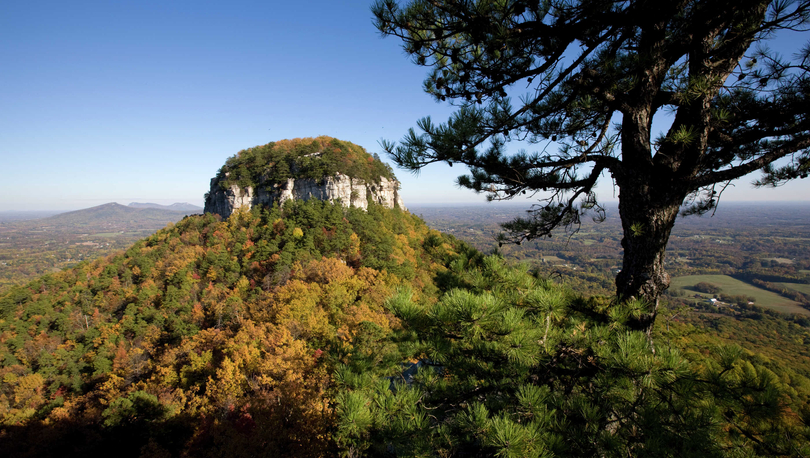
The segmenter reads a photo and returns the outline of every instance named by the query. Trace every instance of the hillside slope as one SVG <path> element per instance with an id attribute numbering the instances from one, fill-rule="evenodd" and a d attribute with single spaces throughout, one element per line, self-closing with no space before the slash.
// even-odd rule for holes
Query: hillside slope
<path id="1" fill-rule="evenodd" d="M 606 298 L 582 298 L 495 256 L 486 257 L 461 242 L 433 230 L 407 212 L 371 205 L 367 211 L 312 199 L 236 213 L 225 222 L 212 215 L 191 216 L 118 254 L 41 278 L 0 296 L 0 448 L 12 456 L 83 456 L 114 452 L 120 456 L 645 456 L 775 456 L 807 453 L 810 440 L 810 381 L 806 357 L 790 359 L 797 367 L 739 348 L 724 334 L 721 338 L 662 314 L 653 337 L 627 328 L 639 304 L 618 304 Z M 792 324 L 755 325 L 754 332 L 778 332 L 791 339 L 810 341 L 808 330 Z"/>
<path id="2" fill-rule="evenodd" d="M 804 348 L 810 340 L 809 330 L 769 312 L 752 311 L 739 320 L 691 318 L 686 310 L 662 310 L 650 335 L 630 326 L 648 306 L 642 302 L 580 296 L 524 265 L 510 265 L 498 255 L 485 256 L 465 243 L 432 229 L 392 199 L 377 199 L 373 187 L 396 182 L 382 163 L 355 145 L 324 137 L 279 142 L 247 150 L 230 159 L 213 181 L 215 193 L 274 187 L 295 197 L 228 206 L 226 213 L 189 216 L 120 252 L 6 289 L 0 296 L 0 451 L 14 457 L 159 456 L 227 457 L 258 456 L 481 456 L 504 457 L 663 456 L 779 456 L 810 455 L 810 361 Z M 361 180 L 370 192 L 333 200 L 313 191 L 333 177 Z M 110 205 L 90 210 L 96 221 L 125 218 L 133 211 L 161 211 Z M 295 194 L 291 180 L 310 180 L 309 194 Z M 792 342 L 777 351 L 768 350 L 781 338 Z M 737 344 L 769 342 L 746 350 Z"/>
<path id="3" fill-rule="evenodd" d="M 315 200 L 238 214 L 223 222 L 211 215 L 189 217 L 118 254 L 35 280 L 0 297 L 0 380 L 0 420 L 5 428 L 0 437 L 0 447 L 18 456 L 77 455 L 115 448 L 136 456 L 150 447 L 178 454 L 182 449 L 194 456 L 218 455 L 225 450 L 255 453 L 259 445 L 263 455 L 318 455 L 331 446 L 331 370 L 342 358 L 385 336 L 400 323 L 382 304 L 397 288 L 408 286 L 420 300 L 435 300 L 438 290 L 433 280 L 464 244 L 428 229 L 422 221 L 406 213 L 373 205 L 366 211 Z M 260 445 L 249 440 L 255 433 L 264 438 Z M 171 429 L 171 437 L 160 435 L 163 428 Z M 224 441 L 219 434 L 239 433 Z"/>

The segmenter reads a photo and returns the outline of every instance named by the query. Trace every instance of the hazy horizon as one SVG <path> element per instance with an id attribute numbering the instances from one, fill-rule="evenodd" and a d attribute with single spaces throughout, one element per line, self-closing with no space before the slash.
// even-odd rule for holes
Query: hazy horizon
<path id="1" fill-rule="evenodd" d="M 399 40 L 381 38 L 371 21 L 370 1 L 285 3 L 239 0 L 227 3 L 155 2 L 97 4 L 93 2 L 47 3 L 35 0 L 4 4 L 0 18 L 0 56 L 5 64 L 0 87 L 0 121 L 4 128 L 0 148 L 6 173 L 0 184 L 0 211 L 76 210 L 110 202 L 188 202 L 199 206 L 212 178 L 228 158 L 243 149 L 283 139 L 327 135 L 357 144 L 387 160 L 378 143 L 381 139 L 397 141 L 421 118 L 430 115 L 435 122 L 445 122 L 454 109 L 445 103 L 437 103 L 421 89 L 427 70 L 414 64 L 404 55 Z M 415 175 L 396 169 L 405 203 L 483 202 L 485 197 L 454 185 L 463 168 L 434 163 Z M 751 190 L 756 173 L 738 180 L 722 195 L 725 201 L 807 201 L 810 197 L 810 180 L 798 180 L 776 189 Z M 604 176 L 596 190 L 605 202 L 616 199 L 610 177 Z M 507 145 L 510 152 L 544 147 L 513 142 Z M 771 44 L 776 48 L 790 37 L 779 36 Z M 666 123 L 664 114 L 657 124 L 658 129 Z"/>
<path id="2" fill-rule="evenodd" d="M 52 215 L 88 209 L 112 203 L 128 206 L 132 203 L 153 203 L 161 205 L 182 204 L 189 204 L 204 207 L 204 203 L 184 202 L 176 200 L 165 200 L 165 202 L 158 202 L 134 201 L 125 203 L 118 201 L 109 201 L 90 206 L 63 209 L 51 208 L 11 210 L 0 209 L 0 214 L 29 214 L 40 213 Z M 483 201 L 477 202 L 469 201 L 451 202 L 434 201 L 436 202 L 404 202 L 406 207 L 410 208 L 433 207 L 438 208 L 451 206 L 456 207 L 508 206 L 513 207 L 524 207 L 528 208 L 532 205 L 533 201 L 505 201 L 491 202 Z M 722 201 L 719 207 L 749 205 L 753 206 L 778 205 L 786 206 L 801 205 L 810 205 L 810 201 L 802 200 L 754 200 L 752 201 Z M 607 200 L 603 203 L 613 208 L 618 204 L 618 200 Z"/>

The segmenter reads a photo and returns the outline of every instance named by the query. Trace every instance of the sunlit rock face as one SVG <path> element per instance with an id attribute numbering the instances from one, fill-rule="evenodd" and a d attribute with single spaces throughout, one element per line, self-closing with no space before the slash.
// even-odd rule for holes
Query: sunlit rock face
<path id="1" fill-rule="evenodd" d="M 287 179 L 286 182 L 274 183 L 263 182 L 255 189 L 251 186 L 241 188 L 235 184 L 223 189 L 218 178 L 212 178 L 210 190 L 205 203 L 205 212 L 218 214 L 225 218 L 229 217 L 235 210 L 243 208 L 249 209 L 257 205 L 271 206 L 275 202 L 281 204 L 290 199 L 313 199 L 339 201 L 344 205 L 367 209 L 369 201 L 391 208 L 398 207 L 405 210 L 399 191 L 399 181 L 380 177 L 379 182 L 369 182 L 338 173 L 319 180 L 309 178 Z"/>
<path id="2" fill-rule="evenodd" d="M 211 182 L 209 192 L 206 196 L 205 211 L 221 215 L 225 219 L 238 209 L 250 209 L 255 206 L 271 206 L 276 203 L 280 205 L 289 200 L 306 200 L 313 199 L 340 202 L 343 206 L 367 209 L 370 202 L 390 208 L 400 207 L 405 210 L 399 191 L 400 184 L 396 179 L 390 166 L 382 161 L 377 154 L 370 154 L 363 148 L 352 143 L 325 136 L 276 141 L 243 150 L 227 159 Z"/>

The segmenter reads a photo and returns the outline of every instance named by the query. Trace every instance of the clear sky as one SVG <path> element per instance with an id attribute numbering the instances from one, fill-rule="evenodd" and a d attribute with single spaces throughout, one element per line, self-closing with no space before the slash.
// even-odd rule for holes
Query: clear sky
<path id="1" fill-rule="evenodd" d="M 0 2 L 0 210 L 65 210 L 83 208 L 110 202 L 189 202 L 200 206 L 210 179 L 227 158 L 242 149 L 280 139 L 326 135 L 353 142 L 379 154 L 378 139 L 398 140 L 421 117 L 428 115 L 441 122 L 452 112 L 451 107 L 436 103 L 420 89 L 426 71 L 410 62 L 395 38 L 382 39 L 372 25 L 369 1 L 267 1 L 53 1 Z M 399 169 L 405 203 L 482 202 L 484 197 L 452 185 L 460 169 L 434 164 L 415 176 Z M 747 176 L 723 197 L 727 200 L 810 200 L 810 179 L 772 190 L 752 190 Z M 609 180 L 603 180 L 601 198 L 613 199 Z"/>

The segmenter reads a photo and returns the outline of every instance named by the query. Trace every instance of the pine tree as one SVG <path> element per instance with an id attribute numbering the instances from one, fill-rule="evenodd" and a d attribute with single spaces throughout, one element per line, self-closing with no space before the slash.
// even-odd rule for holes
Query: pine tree
<path id="1" fill-rule="evenodd" d="M 619 191 L 619 210 L 624 232 L 622 269 L 615 282 L 618 297 L 643 299 L 649 305 L 633 327 L 649 330 L 654 320 L 659 296 L 670 282 L 664 267 L 665 247 L 678 213 L 704 213 L 715 207 L 723 190 L 734 180 L 762 168 L 761 186 L 774 186 L 796 178 L 805 178 L 810 170 L 810 120 L 808 116 L 810 46 L 801 47 L 799 34 L 790 58 L 767 49 L 767 39 L 782 31 L 806 31 L 810 1 L 732 0 L 702 0 L 678 2 L 635 1 L 479 0 L 413 0 L 403 5 L 394 0 L 379 0 L 372 8 L 381 34 L 400 38 L 416 64 L 431 68 L 423 87 L 436 99 L 459 106 L 448 122 L 436 125 L 428 117 L 418 121 L 419 133 L 412 129 L 399 144 L 382 142 L 399 166 L 415 171 L 436 161 L 469 166 L 470 174 L 459 177 L 459 184 L 498 200 L 540 193 L 541 203 L 530 210 L 530 216 L 507 224 L 504 240 L 516 242 L 550 235 L 554 227 L 576 226 L 587 211 L 603 212 L 593 190 L 601 175 L 609 173 Z M 540 152 L 507 154 L 505 145 L 512 140 L 526 141 Z M 652 122 L 669 112 L 671 127 L 657 139 Z"/>
<path id="2" fill-rule="evenodd" d="M 615 305 L 604 299 L 581 299 L 523 269 L 508 268 L 498 257 L 487 257 L 482 262 L 460 258 L 450 267 L 460 286 L 447 292 L 437 303 L 415 301 L 409 291 L 403 290 L 389 300 L 387 307 L 402 320 L 404 329 L 397 337 L 399 351 L 419 360 L 415 365 L 378 365 L 377 371 L 357 361 L 339 369 L 335 377 L 341 391 L 337 398 L 337 441 L 346 455 L 551 457 L 614 456 L 698 457 L 802 455 L 810 451 L 810 427 L 795 414 L 809 409 L 807 389 L 787 386 L 761 361 L 735 346 L 713 346 L 702 350 L 689 340 L 682 348 L 672 342 L 683 337 L 674 332 L 660 338 L 668 343 L 652 350 L 646 334 L 627 325 L 645 309 L 639 301 Z"/>

